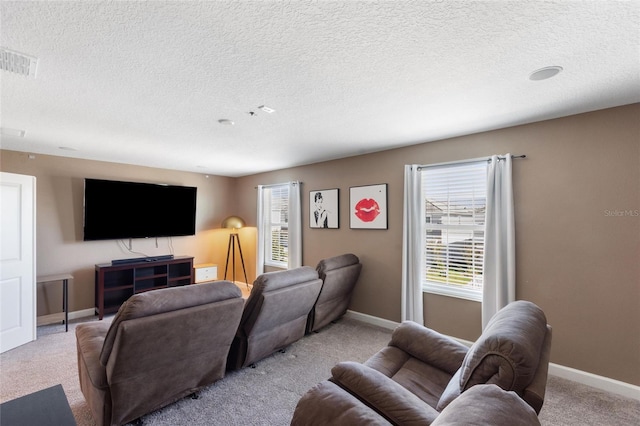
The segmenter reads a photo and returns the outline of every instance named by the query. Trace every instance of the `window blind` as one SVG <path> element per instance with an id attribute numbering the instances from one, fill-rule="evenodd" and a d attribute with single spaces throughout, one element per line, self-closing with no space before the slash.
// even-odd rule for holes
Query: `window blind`
<path id="1" fill-rule="evenodd" d="M 425 261 L 424 286 L 447 291 L 446 288 L 465 289 L 475 292 L 481 292 L 483 283 L 484 236 L 485 228 L 487 161 L 481 162 L 439 166 L 422 169 L 421 173 L 424 208 L 424 257 Z"/>
<path id="2" fill-rule="evenodd" d="M 267 258 L 274 262 L 282 262 L 287 263 L 288 259 L 288 223 L 289 201 L 289 189 L 287 185 L 280 185 L 269 188 L 270 198 L 269 206 L 270 238 L 270 252 Z"/>

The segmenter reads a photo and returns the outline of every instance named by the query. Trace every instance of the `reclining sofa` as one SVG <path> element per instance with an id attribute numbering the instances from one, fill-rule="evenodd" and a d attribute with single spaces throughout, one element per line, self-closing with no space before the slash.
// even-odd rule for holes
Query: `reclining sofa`
<path id="1" fill-rule="evenodd" d="M 394 330 L 390 343 L 364 363 L 344 362 L 334 366 L 330 379 L 315 386 L 300 399 L 294 413 L 292 425 L 348 424 L 353 425 L 386 424 L 410 425 L 415 424 L 434 424 L 447 407 L 476 385 L 493 384 L 505 391 L 514 393 L 538 415 L 544 400 L 551 341 L 551 329 L 542 310 L 532 302 L 518 301 L 510 304 L 494 315 L 477 341 L 469 348 L 455 340 L 408 320 Z M 496 421 L 466 424 L 500 424 Z"/>
<path id="2" fill-rule="evenodd" d="M 279 350 L 304 337 L 308 315 L 317 299 L 323 282 L 318 276 L 317 271 L 310 267 L 304 266 L 295 269 L 265 273 L 256 278 L 246 304 L 228 357 L 227 368 L 233 370 L 249 366 Z"/>
<path id="3" fill-rule="evenodd" d="M 360 274 L 362 266 L 357 256 L 349 253 L 324 259 L 319 262 L 316 269 L 320 278 L 323 282 L 320 294 L 313 308 L 309 314 L 307 322 L 307 333 L 315 332 L 344 315 L 348 309 L 353 291 Z"/>
<path id="4" fill-rule="evenodd" d="M 80 386 L 97 425 L 119 425 L 127 423 L 184 397 L 224 377 L 229 349 L 240 321 L 244 304 L 239 287 L 228 281 L 161 289 L 134 295 L 122 305 L 110 324 L 102 321 L 77 325 L 76 331 L 77 351 Z"/>

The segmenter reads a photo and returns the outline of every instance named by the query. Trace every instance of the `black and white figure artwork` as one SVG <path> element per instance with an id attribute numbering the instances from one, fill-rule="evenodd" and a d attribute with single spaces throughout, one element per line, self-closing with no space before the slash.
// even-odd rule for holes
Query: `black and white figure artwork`
<path id="1" fill-rule="evenodd" d="M 339 228 L 339 189 L 327 189 L 325 190 L 310 191 L 310 228 L 316 228 L 335 229 Z"/>

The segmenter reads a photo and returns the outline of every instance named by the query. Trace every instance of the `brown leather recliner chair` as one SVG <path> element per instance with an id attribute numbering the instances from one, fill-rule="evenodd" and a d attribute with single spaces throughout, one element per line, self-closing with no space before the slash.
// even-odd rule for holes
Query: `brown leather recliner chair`
<path id="1" fill-rule="evenodd" d="M 357 256 L 349 253 L 321 260 L 316 267 L 320 278 L 324 281 L 322 287 L 319 297 L 309 315 L 307 323 L 307 333 L 317 331 L 345 314 L 349 306 L 352 294 L 359 277 L 362 267 Z"/>
<path id="2" fill-rule="evenodd" d="M 121 425 L 136 419 L 186 396 L 224 377 L 228 352 L 241 318 L 244 302 L 239 288 L 229 281 L 215 282 L 156 290 L 134 295 L 123 304 L 110 324 L 102 321 L 77 325 L 76 332 L 79 378 L 82 392 L 98 425 Z"/>
<path id="3" fill-rule="evenodd" d="M 292 425 L 335 424 L 366 425 L 371 424 L 433 424 L 449 404 L 475 385 L 494 384 L 506 391 L 513 391 L 538 414 L 543 405 L 551 344 L 551 329 L 542 310 L 530 301 L 516 301 L 500 310 L 491 320 L 477 341 L 469 348 L 455 340 L 412 322 L 404 322 L 393 332 L 391 342 L 363 364 L 348 362 L 338 364 L 332 370 L 332 378 L 316 386 L 301 398 L 294 413 Z"/>
<path id="4" fill-rule="evenodd" d="M 228 359 L 227 368 L 233 370 L 248 366 L 284 348 L 305 336 L 305 329 L 308 315 L 318 297 L 323 282 L 318 276 L 317 271 L 310 267 L 304 266 L 289 270 L 265 273 L 261 275 L 254 281 L 252 289 L 245 306 L 241 321 L 236 333 Z"/>

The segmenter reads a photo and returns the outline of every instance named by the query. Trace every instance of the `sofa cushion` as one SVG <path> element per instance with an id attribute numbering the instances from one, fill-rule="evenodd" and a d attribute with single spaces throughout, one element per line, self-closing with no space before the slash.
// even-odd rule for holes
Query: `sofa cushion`
<path id="1" fill-rule="evenodd" d="M 114 318 L 105 338 L 104 344 L 100 356 L 101 365 L 106 365 L 113 347 L 119 325 L 124 321 L 157 314 L 216 302 L 233 298 L 238 298 L 242 296 L 241 291 L 236 285 L 228 281 L 218 281 L 207 283 L 162 289 L 136 294 L 129 298 L 120 308 Z"/>
<path id="2" fill-rule="evenodd" d="M 364 364 L 384 374 L 388 377 L 393 377 L 411 357 L 408 353 L 394 346 L 386 346 L 369 358 Z"/>

